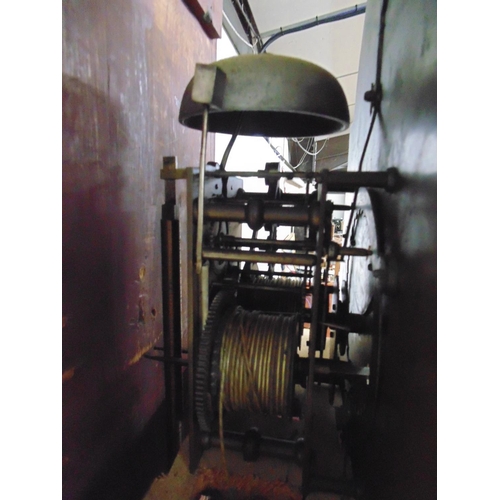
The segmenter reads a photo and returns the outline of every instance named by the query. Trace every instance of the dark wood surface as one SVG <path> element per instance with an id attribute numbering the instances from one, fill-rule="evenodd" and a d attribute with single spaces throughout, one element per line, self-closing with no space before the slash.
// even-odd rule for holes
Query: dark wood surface
<path id="1" fill-rule="evenodd" d="M 437 264 L 437 221 L 436 96 L 437 92 L 436 17 L 436 2 L 431 0 L 412 2 L 388 0 L 381 75 L 383 94 L 381 116 L 377 118 L 362 170 L 382 170 L 396 166 L 403 175 L 404 187 L 396 194 L 381 193 L 383 254 L 388 266 L 384 293 L 386 321 L 382 336 L 380 396 L 372 434 L 366 444 L 359 449 L 355 465 L 365 478 L 366 499 L 395 500 L 427 500 L 437 497 L 437 402 Z M 350 137 L 349 170 L 357 170 L 371 119 L 369 103 L 363 101 L 364 94 L 375 81 L 381 0 L 375 0 L 368 3 L 360 64 L 356 111 Z"/>
<path id="2" fill-rule="evenodd" d="M 139 473 L 131 461 L 149 423 L 156 422 L 154 429 L 149 428 L 150 439 L 163 426 L 160 405 L 164 396 L 163 368 L 161 363 L 141 357 L 155 345 L 162 342 L 161 245 L 160 230 L 161 206 L 165 198 L 164 184 L 160 177 L 163 156 L 176 155 L 181 166 L 198 165 L 200 134 L 178 124 L 178 112 L 184 89 L 193 74 L 197 62 L 209 63 L 215 59 L 215 41 L 209 39 L 182 1 L 67 1 L 63 2 L 62 102 L 63 106 L 62 185 L 63 245 L 62 249 L 63 329 L 62 369 L 63 373 L 62 444 L 63 498 L 133 498 L 133 487 L 124 493 L 110 487 L 122 464 L 128 463 L 129 473 Z M 213 156 L 213 142 L 210 138 L 209 153 Z"/>

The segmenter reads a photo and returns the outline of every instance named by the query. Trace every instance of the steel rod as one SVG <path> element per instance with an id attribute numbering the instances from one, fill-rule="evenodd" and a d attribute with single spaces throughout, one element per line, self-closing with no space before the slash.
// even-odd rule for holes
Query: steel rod
<path id="1" fill-rule="evenodd" d="M 237 286 L 238 289 L 247 290 L 256 290 L 276 292 L 284 292 L 292 294 L 300 294 L 302 291 L 300 287 L 292 288 L 294 287 L 278 286 L 269 286 L 257 284 L 247 283 L 238 283 Z"/>
<path id="2" fill-rule="evenodd" d="M 241 177 L 274 178 L 278 179 L 281 178 L 287 178 L 289 179 L 298 178 L 315 179 L 319 178 L 319 174 L 315 172 L 278 172 L 274 171 L 270 172 L 266 172 L 262 170 L 258 171 L 219 171 L 214 172 L 207 172 L 207 177 L 225 178 L 226 177 Z"/>
<path id="3" fill-rule="evenodd" d="M 371 256 L 373 253 L 373 251 L 368 249 L 352 247 L 340 247 L 339 250 L 339 255 L 342 256 Z"/>
<path id="4" fill-rule="evenodd" d="M 273 253 L 251 251 L 233 250 L 226 250 L 222 249 L 218 250 L 206 249 L 203 250 L 203 258 L 210 260 L 223 260 L 235 262 L 266 263 L 307 266 L 312 266 L 316 259 L 315 255 L 309 254 L 299 254 L 279 252 Z"/>
<path id="5" fill-rule="evenodd" d="M 275 200 L 273 199 L 269 199 L 269 193 L 257 192 L 248 192 L 240 189 L 235 198 L 230 201 L 239 202 L 243 202 L 247 201 L 251 199 L 261 199 L 269 203 L 274 203 L 281 204 L 285 202 L 291 204 L 297 204 L 302 205 L 305 203 L 307 204 L 312 201 L 315 201 L 316 197 L 314 193 L 306 195 L 307 194 L 285 193 L 280 193 L 279 198 Z"/>
<path id="6" fill-rule="evenodd" d="M 333 210 L 333 204 L 329 203 L 324 207 L 329 209 L 322 212 L 320 212 L 318 203 L 313 203 L 309 206 L 305 205 L 301 206 L 297 205 L 292 206 L 267 204 L 261 201 L 250 202 L 246 203 L 220 203 L 214 202 L 206 203 L 204 209 L 204 219 L 207 221 L 226 221 L 246 223 L 253 229 L 261 227 L 265 224 L 278 224 L 292 226 L 308 226 L 318 227 L 321 217 L 330 217 Z M 197 218 L 199 211 L 193 215 Z"/>
<path id="7" fill-rule="evenodd" d="M 399 185 L 400 181 L 399 172 L 395 168 L 391 168 L 386 171 L 370 172 L 334 171 L 306 172 L 289 172 L 241 171 L 220 171 L 206 172 L 207 177 L 225 178 L 226 177 L 251 177 L 273 179 L 287 178 L 288 179 L 299 178 L 313 180 L 324 183 L 329 191 L 346 192 L 355 192 L 359 187 L 376 188 L 382 188 L 388 191 L 394 191 Z"/>
<path id="8" fill-rule="evenodd" d="M 314 250 L 315 246 L 315 242 L 309 241 L 277 240 L 252 239 L 231 237 L 233 236 L 220 235 L 218 240 L 222 245 L 242 247 L 265 248 L 274 248 L 298 250 Z"/>
<path id="9" fill-rule="evenodd" d="M 297 273 L 278 271 L 272 272 L 272 276 L 280 276 L 289 277 L 306 278 L 311 274 L 310 271 L 303 270 L 305 272 Z M 244 272 L 246 273 L 244 274 L 254 275 L 258 275 L 269 276 L 269 273 L 267 271 L 255 270 L 248 270 Z"/>
<path id="10" fill-rule="evenodd" d="M 187 359 L 174 357 L 164 357 L 165 363 L 170 364 L 184 366 L 188 366 L 188 362 L 189 363 Z"/>
<path id="11" fill-rule="evenodd" d="M 146 354 L 142 356 L 147 359 L 159 361 L 168 364 L 184 366 L 188 366 L 188 362 L 189 363 L 187 359 L 170 357 L 160 356 L 156 356 Z"/>
<path id="12" fill-rule="evenodd" d="M 208 127 L 208 106 L 204 106 L 203 119 L 202 136 L 200 153 L 198 197 L 198 212 L 197 229 L 196 252 L 196 273 L 201 276 L 202 262 L 202 247 L 203 233 L 204 211 L 204 198 L 205 176 L 206 152 L 206 143 Z"/>

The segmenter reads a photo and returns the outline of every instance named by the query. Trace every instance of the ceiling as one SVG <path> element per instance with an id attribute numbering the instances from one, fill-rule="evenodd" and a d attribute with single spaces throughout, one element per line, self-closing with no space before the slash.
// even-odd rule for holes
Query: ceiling
<path id="1" fill-rule="evenodd" d="M 347 98 L 352 123 L 354 112 L 358 71 L 365 14 L 361 14 L 350 18 L 321 25 L 299 32 L 283 36 L 272 43 L 266 51 L 271 53 L 301 58 L 321 66 L 334 75 L 342 86 Z M 250 7 L 258 29 L 264 43 L 272 36 L 273 31 L 329 14 L 361 4 L 348 0 L 286 0 L 246 0 Z M 224 0 L 224 28 L 239 53 L 249 53 L 253 51 L 235 9 L 235 3 L 242 0 Z M 350 130 L 346 130 L 336 136 L 346 134 Z"/>

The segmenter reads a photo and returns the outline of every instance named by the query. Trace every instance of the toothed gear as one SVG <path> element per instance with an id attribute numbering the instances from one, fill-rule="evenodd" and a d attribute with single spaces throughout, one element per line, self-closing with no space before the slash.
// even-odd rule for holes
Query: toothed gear
<path id="1" fill-rule="evenodd" d="M 221 328 L 223 324 L 226 313 L 235 307 L 234 291 L 222 290 L 216 295 L 211 304 L 203 331 L 200 339 L 195 376 L 194 401 L 195 411 L 201 431 L 210 432 L 214 418 L 215 410 L 214 406 L 218 396 L 220 374 L 219 370 L 220 348 L 222 336 Z"/>

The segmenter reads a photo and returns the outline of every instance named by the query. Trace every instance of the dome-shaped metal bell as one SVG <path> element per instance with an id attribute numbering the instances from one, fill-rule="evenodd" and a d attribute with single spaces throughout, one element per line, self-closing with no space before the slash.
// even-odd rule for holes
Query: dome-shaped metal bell
<path id="1" fill-rule="evenodd" d="M 344 130 L 349 126 L 349 112 L 346 98 L 341 86 L 335 77 L 321 67 L 300 59 L 270 54 L 259 54 L 255 55 L 243 55 L 217 61 L 205 67 L 223 75 L 219 83 L 217 105 L 209 107 L 208 131 L 231 134 L 236 133 L 242 135 L 276 137 L 310 137 L 330 134 Z M 201 130 L 204 104 L 195 101 L 192 96 L 194 80 L 193 76 L 185 91 L 180 108 L 179 122 L 189 127 Z"/>

